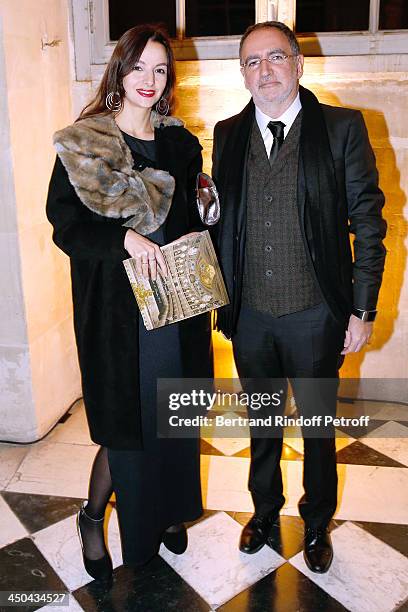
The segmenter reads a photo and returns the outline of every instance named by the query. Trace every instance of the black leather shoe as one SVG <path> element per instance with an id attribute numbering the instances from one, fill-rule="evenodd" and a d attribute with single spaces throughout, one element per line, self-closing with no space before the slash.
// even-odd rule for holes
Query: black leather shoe
<path id="1" fill-rule="evenodd" d="M 332 562 L 333 556 L 333 551 L 330 536 L 326 528 L 305 528 L 304 546 L 304 550 L 303 554 L 306 565 L 312 571 L 318 573 L 323 573 L 327 572 Z"/>
<path id="2" fill-rule="evenodd" d="M 108 551 L 105 546 L 105 552 L 104 556 L 96 560 L 88 559 L 85 554 L 80 525 L 81 521 L 86 521 L 87 523 L 92 525 L 96 528 L 103 528 L 103 524 L 104 518 L 98 519 L 94 519 L 87 515 L 84 508 L 83 503 L 78 513 L 76 521 L 78 534 L 81 546 L 84 566 L 88 574 L 93 578 L 97 580 L 102 580 L 106 581 L 112 579 L 113 570 L 113 566 L 111 558 Z"/>
<path id="3" fill-rule="evenodd" d="M 239 550 L 247 554 L 252 554 L 258 552 L 266 543 L 270 534 L 270 532 L 274 523 L 278 518 L 279 514 L 265 516 L 254 514 L 242 531 L 239 546 Z"/>
<path id="4" fill-rule="evenodd" d="M 184 524 L 181 524 L 179 529 L 172 531 L 165 531 L 162 536 L 162 541 L 168 550 L 176 554 L 182 554 L 186 551 L 188 544 L 188 540 L 187 531 Z"/>

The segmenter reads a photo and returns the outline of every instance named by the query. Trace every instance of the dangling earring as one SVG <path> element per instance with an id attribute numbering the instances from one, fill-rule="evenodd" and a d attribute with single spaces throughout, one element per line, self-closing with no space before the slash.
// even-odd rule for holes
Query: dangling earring
<path id="1" fill-rule="evenodd" d="M 156 105 L 156 110 L 159 114 L 164 116 L 168 114 L 169 110 L 169 104 L 166 98 L 162 97 Z"/>
<path id="2" fill-rule="evenodd" d="M 107 108 L 112 112 L 119 112 L 122 108 L 123 102 L 119 92 L 110 92 L 106 97 L 105 103 Z"/>

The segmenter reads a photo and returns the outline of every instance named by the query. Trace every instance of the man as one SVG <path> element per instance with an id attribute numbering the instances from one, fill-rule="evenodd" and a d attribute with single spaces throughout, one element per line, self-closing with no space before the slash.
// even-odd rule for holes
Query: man
<path id="1" fill-rule="evenodd" d="M 304 60 L 293 32 L 281 22 L 265 22 L 250 27 L 242 37 L 240 47 L 241 72 L 252 99 L 240 114 L 216 124 L 214 132 L 213 175 L 220 194 L 221 217 L 217 233 L 219 253 L 231 302 L 218 313 L 217 328 L 232 340 L 237 369 L 241 379 L 291 380 L 299 413 L 310 417 L 321 400 L 327 414 L 335 414 L 338 371 L 345 354 L 359 351 L 371 336 L 386 252 L 382 243 L 387 226 L 381 216 L 384 199 L 379 187 L 375 161 L 361 112 L 320 104 L 312 92 L 299 86 Z M 312 571 L 323 573 L 330 567 L 333 555 L 328 526 L 337 504 L 337 479 L 334 428 L 326 436 L 314 437 L 304 433 L 304 494 L 298 506 L 305 524 L 304 561 Z M 240 551 L 254 554 L 264 545 L 284 503 L 280 462 L 283 433 L 256 436 L 251 430 L 251 461 L 249 484 L 256 512 L 241 533 Z M 320 394 L 302 394 L 301 379 L 332 379 L 335 383 Z M 348 232 L 355 234 L 353 261 Z"/>

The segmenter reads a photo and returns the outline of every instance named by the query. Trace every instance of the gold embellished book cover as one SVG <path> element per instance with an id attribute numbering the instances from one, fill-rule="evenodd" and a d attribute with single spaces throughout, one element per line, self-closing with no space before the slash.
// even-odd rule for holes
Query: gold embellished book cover
<path id="1" fill-rule="evenodd" d="M 163 277 L 158 269 L 156 281 L 144 277 L 136 271 L 136 259 L 130 258 L 123 262 L 133 291 L 137 301 L 146 329 L 150 330 L 201 314 L 230 303 L 212 242 L 208 230 L 187 237 L 180 241 L 163 246 L 161 250 L 166 261 L 168 272 L 167 278 Z"/>

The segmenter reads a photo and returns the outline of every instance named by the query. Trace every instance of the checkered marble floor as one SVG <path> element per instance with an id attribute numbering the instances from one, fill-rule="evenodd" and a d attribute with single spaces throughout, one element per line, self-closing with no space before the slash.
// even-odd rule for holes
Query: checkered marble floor
<path id="1" fill-rule="evenodd" d="M 329 572 L 323 575 L 313 574 L 305 566 L 302 555 L 303 525 L 296 508 L 302 489 L 302 441 L 294 428 L 286 431 L 282 463 L 286 500 L 279 524 L 274 528 L 268 545 L 255 555 L 244 555 L 238 551 L 237 544 L 242 527 L 252 514 L 252 503 L 246 487 L 249 463 L 249 439 L 202 439 L 202 478 L 206 512 L 201 519 L 189 525 L 189 547 L 184 555 L 177 557 L 162 547 L 158 556 L 137 573 L 122 567 L 119 534 L 114 504 L 109 508 L 108 539 L 115 567 L 113 585 L 109 590 L 89 578 L 82 567 L 80 549 L 75 530 L 75 515 L 87 492 L 88 475 L 97 447 L 89 440 L 82 403 L 78 402 L 70 412 L 44 440 L 31 446 L 0 445 L 0 591 L 11 590 L 66 591 L 70 592 L 70 605 L 62 609 L 76 611 L 198 612 L 212 610 L 224 612 L 328 612 L 346 610 L 357 612 L 388 612 L 408 609 L 408 408 L 384 403 L 365 406 L 372 417 L 367 431 L 338 429 L 339 507 L 331 526 L 335 557 Z M 339 412 L 345 415 L 352 414 L 353 406 L 339 404 Z"/>

